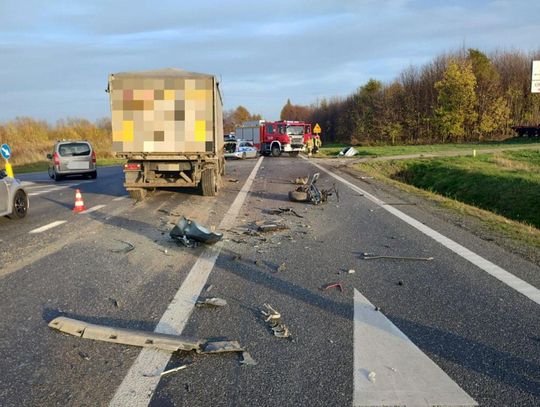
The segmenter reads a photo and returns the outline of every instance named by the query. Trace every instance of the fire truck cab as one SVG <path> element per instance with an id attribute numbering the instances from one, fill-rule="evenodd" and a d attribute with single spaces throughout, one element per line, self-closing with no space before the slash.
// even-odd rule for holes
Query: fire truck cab
<path id="1" fill-rule="evenodd" d="M 300 121 L 278 121 L 274 122 L 260 121 L 254 122 L 246 122 L 236 128 L 236 135 L 240 134 L 242 139 L 246 140 L 250 140 L 258 147 L 261 154 L 267 156 L 271 155 L 275 157 L 280 156 L 283 151 L 292 156 L 297 156 L 302 151 L 304 151 L 307 140 L 312 137 L 311 128 L 311 124 Z"/>

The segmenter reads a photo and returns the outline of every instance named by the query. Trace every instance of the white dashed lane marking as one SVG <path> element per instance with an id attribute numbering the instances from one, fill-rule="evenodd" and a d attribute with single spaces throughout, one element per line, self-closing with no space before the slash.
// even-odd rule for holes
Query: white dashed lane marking
<path id="1" fill-rule="evenodd" d="M 66 220 L 63 220 L 59 221 L 55 221 L 41 227 L 35 229 L 29 232 L 31 234 L 35 234 L 44 232 L 58 226 L 63 224 L 67 222 Z"/>

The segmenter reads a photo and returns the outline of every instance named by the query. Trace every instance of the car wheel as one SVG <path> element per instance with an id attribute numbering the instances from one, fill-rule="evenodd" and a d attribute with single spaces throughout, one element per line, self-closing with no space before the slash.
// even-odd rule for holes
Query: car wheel
<path id="1" fill-rule="evenodd" d="M 59 174 L 55 171 L 54 170 L 54 175 L 53 179 L 56 181 L 58 181 L 62 180 L 63 176 Z"/>
<path id="2" fill-rule="evenodd" d="M 13 211 L 11 217 L 20 219 L 25 217 L 28 211 L 28 198 L 26 193 L 22 190 L 18 190 L 15 194 L 13 201 Z"/>
<path id="3" fill-rule="evenodd" d="M 52 168 L 48 168 L 48 174 L 51 179 L 55 179 L 54 170 Z"/>

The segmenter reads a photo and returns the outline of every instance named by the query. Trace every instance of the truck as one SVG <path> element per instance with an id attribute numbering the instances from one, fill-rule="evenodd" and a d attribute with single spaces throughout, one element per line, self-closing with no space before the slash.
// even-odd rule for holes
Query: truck
<path id="1" fill-rule="evenodd" d="M 221 184 L 221 177 L 225 171 L 222 102 L 218 81 L 214 75 L 187 71 L 175 68 L 167 68 L 158 70 L 133 72 L 122 72 L 109 75 L 108 88 L 112 120 L 112 149 L 115 156 L 127 160 L 124 166 L 125 181 L 124 186 L 134 200 L 143 200 L 148 190 L 157 188 L 199 187 L 203 196 L 215 196 Z"/>
<path id="2" fill-rule="evenodd" d="M 235 128 L 235 136 L 240 139 L 253 142 L 262 155 L 278 157 L 282 152 L 286 152 L 293 156 L 297 156 L 300 152 L 305 150 L 305 145 L 308 139 L 312 137 L 311 124 L 301 121 L 290 121 L 286 120 L 270 122 L 271 121 L 258 120 L 260 121 L 249 121 L 243 123 Z"/>

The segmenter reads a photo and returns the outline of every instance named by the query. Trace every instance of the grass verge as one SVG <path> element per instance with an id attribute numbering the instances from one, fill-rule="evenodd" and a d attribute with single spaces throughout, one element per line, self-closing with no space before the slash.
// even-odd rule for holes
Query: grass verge
<path id="1" fill-rule="evenodd" d="M 475 158 L 469 157 L 380 161 L 355 164 L 355 168 L 407 191 L 419 194 L 443 207 L 472 216 L 480 220 L 491 233 L 536 247 L 540 247 L 540 180 L 540 149 L 533 151 L 515 151 L 479 156 Z"/>
<path id="2" fill-rule="evenodd" d="M 534 148 L 540 146 L 540 139 L 536 138 L 521 138 L 498 142 L 493 142 L 458 144 L 457 143 L 424 145 L 379 146 L 354 146 L 359 152 L 359 156 L 374 157 L 414 154 L 418 154 L 441 153 L 455 151 L 465 151 L 493 149 L 503 149 L 520 147 L 527 148 L 529 147 Z M 349 146 L 344 144 L 327 144 L 319 150 L 318 154 L 325 157 L 331 157 L 336 156 L 343 148 Z"/>

